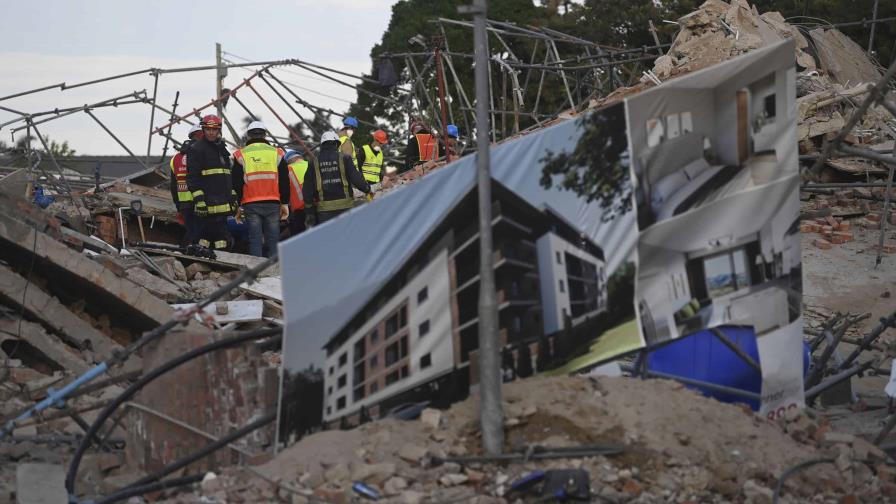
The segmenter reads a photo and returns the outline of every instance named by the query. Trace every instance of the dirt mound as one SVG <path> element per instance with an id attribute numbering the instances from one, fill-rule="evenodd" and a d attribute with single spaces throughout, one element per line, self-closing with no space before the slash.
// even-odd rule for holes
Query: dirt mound
<path id="1" fill-rule="evenodd" d="M 352 482 L 361 480 L 382 494 L 385 502 L 513 502 L 518 496 L 509 492 L 510 482 L 536 469 L 581 468 L 588 472 L 593 493 L 613 502 L 769 502 L 777 479 L 790 467 L 807 460 L 828 456 L 837 463 L 820 464 L 787 480 L 783 502 L 806 502 L 810 497 L 822 501 L 850 495 L 879 502 L 896 496 L 893 472 L 883 464 L 884 454 L 863 440 L 831 432 L 829 425 L 817 425 L 805 416 L 796 414 L 780 425 L 763 420 L 744 407 L 716 402 L 670 381 L 623 378 L 532 378 L 504 385 L 506 452 L 601 444 L 623 444 L 624 452 L 616 455 L 506 463 L 442 463 L 439 458 L 481 455 L 478 401 L 474 396 L 444 412 L 426 410 L 420 421 L 376 421 L 350 431 L 317 433 L 302 440 L 262 467 L 223 475 L 205 496 L 240 502 L 275 494 L 292 502 L 353 502 L 361 498 L 351 490 Z"/>

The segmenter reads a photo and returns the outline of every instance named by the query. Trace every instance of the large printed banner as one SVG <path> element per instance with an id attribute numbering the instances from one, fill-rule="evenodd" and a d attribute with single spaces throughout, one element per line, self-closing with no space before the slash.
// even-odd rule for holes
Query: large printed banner
<path id="1" fill-rule="evenodd" d="M 676 346 L 703 338 L 713 330 L 752 350 L 762 365 L 759 411 L 773 417 L 803 404 L 801 288 L 793 42 L 786 41 L 681 78 L 491 149 L 494 264 L 504 378 L 510 380 L 541 374 L 584 373 L 603 363 L 644 348 L 652 349 L 648 368 L 683 364 L 686 359 L 675 357 Z M 318 428 L 343 427 L 386 416 L 402 417 L 426 406 L 443 407 L 466 396 L 478 383 L 478 342 L 479 244 L 475 156 L 468 156 L 280 245 L 286 321 L 278 439 L 285 445 Z M 711 368 L 714 344 L 688 354 L 707 353 L 693 368 Z"/>

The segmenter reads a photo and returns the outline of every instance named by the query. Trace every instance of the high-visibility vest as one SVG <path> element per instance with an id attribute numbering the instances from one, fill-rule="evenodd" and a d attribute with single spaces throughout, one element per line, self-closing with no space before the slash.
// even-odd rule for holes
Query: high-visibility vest
<path id="1" fill-rule="evenodd" d="M 342 153 L 338 154 L 337 161 L 321 161 L 317 158 L 313 159 L 316 179 L 316 187 L 318 194 L 318 200 L 317 207 L 318 211 L 333 211 L 350 209 L 354 205 L 352 192 L 346 176 Z"/>
<path id="2" fill-rule="evenodd" d="M 291 189 L 290 194 L 290 206 L 291 210 L 301 210 L 305 208 L 305 204 L 302 191 L 302 186 L 306 172 L 308 168 L 308 162 L 304 160 L 300 160 L 288 165 Z"/>
<path id="3" fill-rule="evenodd" d="M 340 151 L 341 152 L 342 147 L 347 141 L 351 146 L 351 158 L 357 169 L 357 154 L 356 149 L 354 145 L 351 141 L 349 137 L 345 135 L 341 135 L 339 139 Z"/>
<path id="4" fill-rule="evenodd" d="M 172 172 L 171 176 L 175 178 L 177 186 L 177 197 L 179 202 L 187 202 L 193 200 L 192 193 L 188 190 L 187 183 L 187 176 L 186 153 L 179 153 L 172 157 L 169 164 Z"/>
<path id="5" fill-rule="evenodd" d="M 282 149 L 265 143 L 260 142 L 248 145 L 237 151 L 234 156 L 243 165 L 244 175 L 244 182 L 242 204 L 258 201 L 280 201 L 280 196 L 278 178 L 278 166 L 285 153 Z"/>
<path id="6" fill-rule="evenodd" d="M 364 156 L 364 164 L 360 167 L 365 180 L 371 183 L 379 183 L 383 162 L 383 155 L 382 151 L 374 152 L 372 148 L 368 145 L 363 145 Z"/>
<path id="7" fill-rule="evenodd" d="M 418 143 L 419 161 L 422 162 L 436 159 L 439 157 L 438 148 L 438 142 L 432 134 L 426 133 L 419 133 L 414 135 Z"/>

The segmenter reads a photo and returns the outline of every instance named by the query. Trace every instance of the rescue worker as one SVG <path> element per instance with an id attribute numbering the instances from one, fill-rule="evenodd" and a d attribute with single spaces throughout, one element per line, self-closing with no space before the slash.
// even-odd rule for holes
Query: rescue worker
<path id="1" fill-rule="evenodd" d="M 236 194 L 232 187 L 230 154 L 223 141 L 221 133 L 221 121 L 218 116 L 211 114 L 203 117 L 200 123 L 204 138 L 193 143 L 187 155 L 187 185 L 193 199 L 193 210 L 198 222 L 198 242 L 200 246 L 221 250 L 229 248 L 233 241 L 227 227 L 227 217 L 235 212 L 238 206 Z"/>
<path id="2" fill-rule="evenodd" d="M 405 154 L 405 165 L 402 173 L 410 170 L 419 165 L 438 158 L 439 154 L 438 142 L 436 138 L 419 118 L 412 118 L 409 129 L 412 135 L 408 142 Z"/>
<path id="3" fill-rule="evenodd" d="M 378 190 L 380 184 L 385 177 L 385 167 L 382 149 L 388 142 L 388 137 L 385 131 L 381 130 L 376 130 L 372 135 L 372 143 L 366 144 L 358 151 L 357 162 L 365 179 L 371 187 L 372 192 Z"/>
<path id="4" fill-rule="evenodd" d="M 176 155 L 171 158 L 169 165 L 171 169 L 170 182 L 171 195 L 180 216 L 183 220 L 185 231 L 182 242 L 182 246 L 196 244 L 198 238 L 196 217 L 193 212 L 193 204 L 192 195 L 187 186 L 187 170 L 186 155 L 193 142 L 203 138 L 202 128 L 198 125 L 194 125 L 189 131 L 188 140 L 184 141 Z"/>
<path id="5" fill-rule="evenodd" d="M 234 152 L 232 175 L 233 186 L 242 211 L 237 214 L 237 221 L 246 220 L 248 228 L 249 254 L 255 256 L 263 256 L 263 242 L 267 247 L 266 258 L 275 255 L 280 232 L 279 222 L 287 220 L 289 214 L 290 186 L 288 170 L 283 149 L 271 145 L 265 137 L 269 133 L 262 121 L 254 121 L 247 126 L 247 145 Z"/>
<path id="6" fill-rule="evenodd" d="M 353 202 L 352 186 L 371 197 L 372 193 L 368 184 L 355 166 L 350 156 L 339 152 L 339 137 L 333 130 L 322 134 L 320 141 L 320 149 L 318 157 L 312 160 L 312 165 L 307 171 L 302 185 L 303 197 L 306 203 L 306 223 L 308 227 L 326 222 L 352 208 Z M 314 211 L 310 211 L 309 207 L 313 201 Z"/>
<path id="7" fill-rule="evenodd" d="M 285 159 L 289 170 L 290 192 L 290 213 L 289 222 L 290 236 L 298 235 L 306 229 L 305 218 L 306 218 L 305 205 L 302 186 L 308 167 L 308 163 L 298 151 L 292 150 L 286 150 Z"/>
<path id="8" fill-rule="evenodd" d="M 360 166 L 357 160 L 357 152 L 351 138 L 359 125 L 358 121 L 355 117 L 347 116 L 343 120 L 343 128 L 338 132 L 339 136 L 339 146 L 342 153 L 351 157 L 356 168 Z"/>

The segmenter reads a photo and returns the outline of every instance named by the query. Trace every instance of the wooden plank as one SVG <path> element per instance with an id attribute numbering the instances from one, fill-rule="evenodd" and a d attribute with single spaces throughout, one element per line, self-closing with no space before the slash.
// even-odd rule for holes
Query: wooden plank
<path id="1" fill-rule="evenodd" d="M 826 165 L 843 172 L 855 175 L 864 175 L 865 173 L 874 174 L 887 174 L 888 170 L 869 161 L 859 157 L 842 157 L 844 158 L 830 159 L 826 161 Z"/>
<path id="2" fill-rule="evenodd" d="M 0 324 L 0 335 L 7 334 L 13 336 L 19 335 L 21 339 L 38 350 L 49 359 L 64 369 L 80 374 L 87 371 L 90 367 L 84 360 L 67 349 L 64 343 L 52 336 L 48 335 L 41 325 L 22 320 L 20 328 L 18 320 L 2 320 Z"/>
<path id="3" fill-rule="evenodd" d="M 211 316 L 216 323 L 221 324 L 236 322 L 248 322 L 261 321 L 263 312 L 263 300 L 250 300 L 246 301 L 227 301 L 228 313 L 223 315 L 216 314 L 216 302 L 204 308 L 203 312 Z M 195 302 L 185 304 L 176 304 L 170 305 L 176 309 L 189 309 L 195 306 Z M 195 318 L 201 322 L 202 318 L 198 313 Z"/>
<path id="4" fill-rule="evenodd" d="M 265 277 L 257 280 L 251 284 L 244 282 L 239 287 L 241 290 L 257 297 L 268 299 L 282 303 L 282 285 L 280 277 Z"/>
<path id="5" fill-rule="evenodd" d="M 82 348 L 89 347 L 103 360 L 110 358 L 113 351 L 123 348 L 110 338 L 73 313 L 54 297 L 49 296 L 33 283 L 26 288 L 29 283 L 22 277 L 7 267 L 0 265 L 0 295 L 10 301 L 14 307 L 19 308 L 23 306 L 30 317 L 41 320 L 45 326 L 62 335 L 68 340 Z"/>

